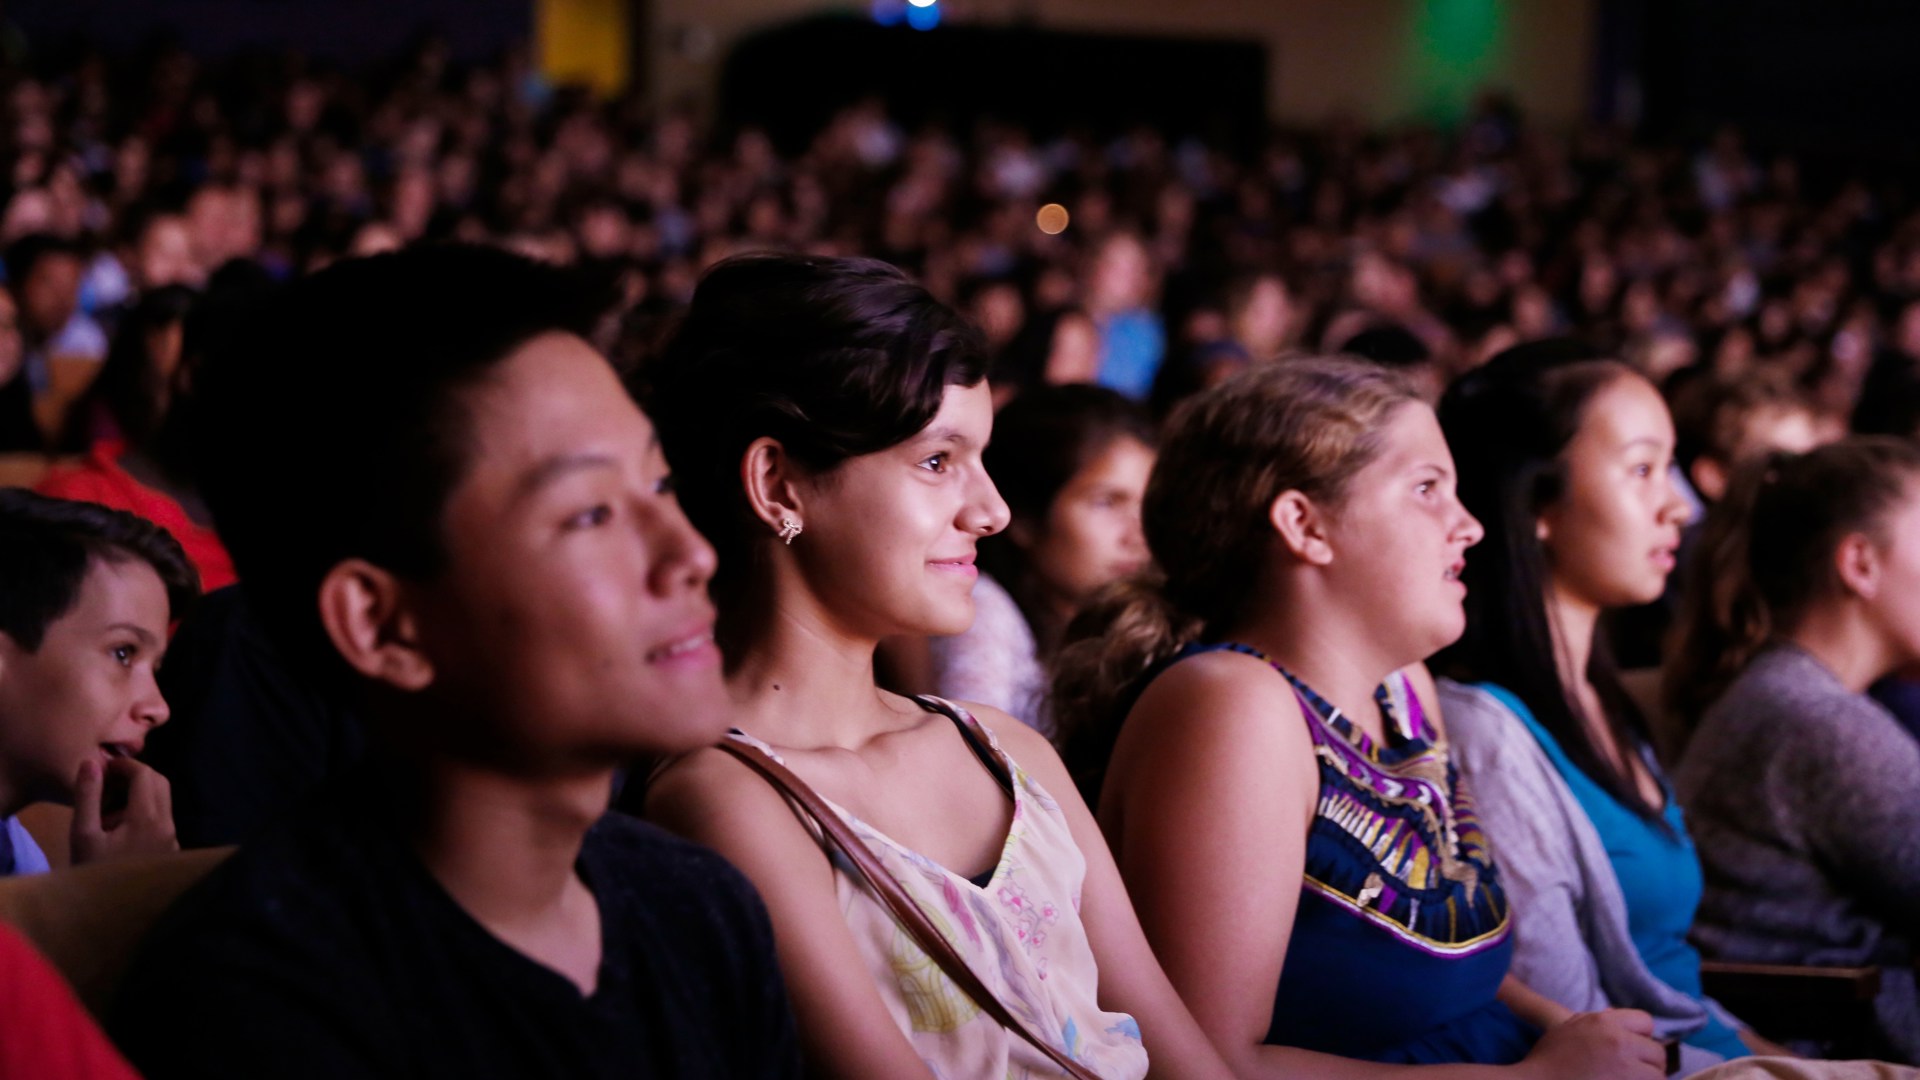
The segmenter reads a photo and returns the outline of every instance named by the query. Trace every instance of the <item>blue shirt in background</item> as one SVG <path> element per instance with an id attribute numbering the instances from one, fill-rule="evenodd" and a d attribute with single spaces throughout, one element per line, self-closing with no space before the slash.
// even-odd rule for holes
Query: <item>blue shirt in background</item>
<path id="1" fill-rule="evenodd" d="M 1158 316 L 1146 309 L 1133 309 L 1115 315 L 1101 322 L 1099 328 L 1101 339 L 1097 383 L 1114 390 L 1135 401 L 1144 401 L 1151 392 L 1165 353 L 1165 335 Z"/>
<path id="2" fill-rule="evenodd" d="M 51 868 L 47 858 L 32 837 L 16 817 L 11 816 L 0 820 L 0 877 L 48 872 Z"/>

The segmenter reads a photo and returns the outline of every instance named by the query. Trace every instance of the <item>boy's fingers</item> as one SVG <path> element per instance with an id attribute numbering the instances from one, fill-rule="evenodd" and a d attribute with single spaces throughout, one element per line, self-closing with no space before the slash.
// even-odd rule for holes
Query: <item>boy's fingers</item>
<path id="1" fill-rule="evenodd" d="M 104 775 L 99 762 L 90 759 L 82 763 L 76 779 L 74 803 L 74 815 L 71 830 L 74 836 L 97 836 L 102 832 L 101 801 L 104 788 Z"/>

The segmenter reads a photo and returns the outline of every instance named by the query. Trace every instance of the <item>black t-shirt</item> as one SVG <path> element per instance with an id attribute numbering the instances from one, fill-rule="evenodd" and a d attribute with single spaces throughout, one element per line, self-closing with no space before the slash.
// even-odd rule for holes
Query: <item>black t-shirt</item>
<path id="1" fill-rule="evenodd" d="M 763 905 L 747 880 L 716 853 L 614 812 L 590 830 L 577 865 L 600 908 L 604 948 L 596 991 L 584 998 L 572 982 L 496 939 L 461 908 L 379 819 L 358 777 L 336 785 L 228 861 L 169 913 L 137 960 L 115 1003 L 110 1031 L 148 1080 L 182 1078 L 513 1077 L 798 1077 L 801 1071 L 793 1022 Z"/>
<path id="2" fill-rule="evenodd" d="M 343 706 L 318 693 L 289 668 L 254 620 L 240 585 L 216 590 L 202 598 L 175 633 L 158 680 L 172 711 L 171 721 L 151 732 L 142 758 L 170 780 L 176 829 L 183 847 L 197 847 L 244 843 L 306 800 L 329 779 L 347 774 L 364 759 L 365 740 L 359 721 Z"/>

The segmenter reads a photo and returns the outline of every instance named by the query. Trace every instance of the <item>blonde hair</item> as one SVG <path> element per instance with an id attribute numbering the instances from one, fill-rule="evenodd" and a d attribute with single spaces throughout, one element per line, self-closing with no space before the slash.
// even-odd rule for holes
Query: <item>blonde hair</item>
<path id="1" fill-rule="evenodd" d="M 1379 456 L 1384 422 L 1400 407 L 1419 398 L 1386 369 L 1352 359 L 1306 358 L 1257 366 L 1191 398 L 1172 416 L 1142 504 L 1144 533 L 1158 569 L 1152 574 L 1108 588 L 1073 621 L 1054 664 L 1051 709 L 1062 751 L 1092 803 L 1121 720 L 1145 673 L 1197 639 L 1223 630 L 1242 616 L 1260 581 L 1272 536 L 1268 509 L 1280 494 L 1294 489 L 1323 504 L 1339 504 L 1355 474 Z"/>

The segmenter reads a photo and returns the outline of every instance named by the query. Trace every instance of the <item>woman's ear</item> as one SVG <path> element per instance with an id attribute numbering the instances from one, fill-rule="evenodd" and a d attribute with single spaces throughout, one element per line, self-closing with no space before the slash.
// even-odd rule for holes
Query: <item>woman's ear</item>
<path id="1" fill-rule="evenodd" d="M 1312 565 L 1326 565 L 1333 560 L 1333 550 L 1327 538 L 1324 517 L 1312 500 L 1296 489 L 1280 493 L 1271 504 L 1269 513 L 1270 523 L 1282 541 L 1295 556 Z"/>
<path id="2" fill-rule="evenodd" d="M 779 536 L 790 521 L 797 528 L 805 526 L 796 465 L 778 441 L 770 437 L 762 437 L 753 441 L 743 453 L 741 461 L 741 480 L 751 511 L 773 533 Z"/>
<path id="3" fill-rule="evenodd" d="M 1844 588 L 1849 592 L 1863 599 L 1871 600 L 1877 596 L 1882 576 L 1882 562 L 1880 550 L 1870 537 L 1862 533 L 1851 533 L 1842 538 L 1833 555 L 1834 568 Z"/>
<path id="4" fill-rule="evenodd" d="M 318 608 L 325 631 L 344 660 L 362 675 L 405 691 L 419 691 L 429 687 L 435 676 L 433 665 L 422 649 L 418 637 L 418 619 L 408 605 L 402 584 L 392 573 L 362 559 L 348 559 L 334 566 L 323 579 L 318 590 Z"/>

